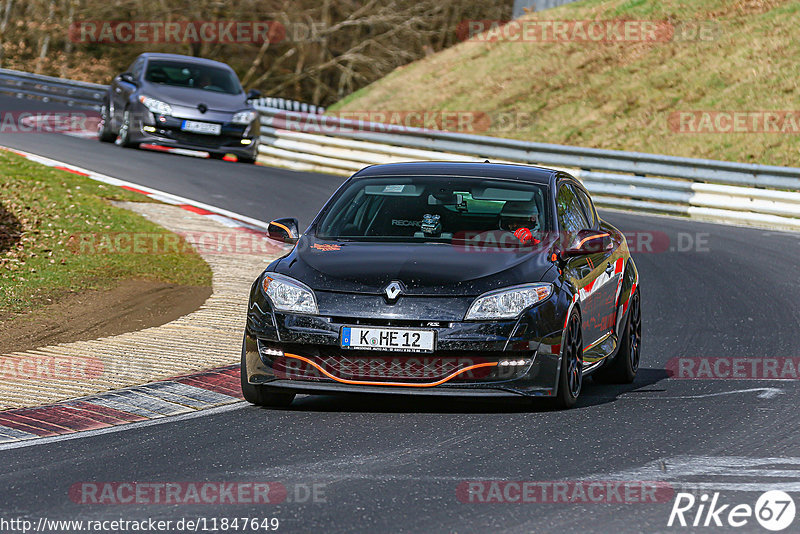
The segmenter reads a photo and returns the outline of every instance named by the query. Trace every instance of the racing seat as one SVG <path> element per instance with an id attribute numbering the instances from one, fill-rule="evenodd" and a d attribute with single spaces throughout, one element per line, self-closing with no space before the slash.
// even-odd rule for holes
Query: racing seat
<path id="1" fill-rule="evenodd" d="M 500 221 L 501 229 L 507 230 L 513 232 L 522 227 L 527 228 L 532 232 L 540 230 L 539 212 L 535 201 L 507 201 L 502 208 L 500 215 Z"/>
<path id="2" fill-rule="evenodd" d="M 535 201 L 507 201 L 502 208 L 500 215 L 500 223 L 501 229 L 511 232 L 522 244 L 534 244 L 539 243 L 539 239 L 535 238 L 534 235 L 540 228 L 539 213 Z"/>

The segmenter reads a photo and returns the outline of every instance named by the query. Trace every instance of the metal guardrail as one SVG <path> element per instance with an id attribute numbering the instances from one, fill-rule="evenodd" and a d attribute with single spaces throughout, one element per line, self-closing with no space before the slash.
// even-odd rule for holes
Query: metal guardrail
<path id="1" fill-rule="evenodd" d="M 264 97 L 253 101 L 257 106 L 276 109 L 321 115 L 325 113 L 325 108 L 323 107 L 288 99 L 269 97 Z"/>
<path id="2" fill-rule="evenodd" d="M 260 152 L 265 162 L 301 169 L 343 174 L 352 173 L 366 165 L 414 160 L 484 161 L 533 164 L 565 169 L 583 182 L 599 206 L 686 215 L 697 218 L 731 223 L 794 229 L 800 229 L 800 168 L 781 167 L 557 145 L 341 119 L 331 116 L 314 116 L 257 105 L 262 115 L 262 134 Z"/>
<path id="3" fill-rule="evenodd" d="M 267 163 L 299 169 L 349 175 L 367 165 L 413 160 L 480 161 L 487 159 L 498 162 L 534 164 L 565 169 L 584 182 L 599 206 L 686 215 L 707 220 L 800 230 L 800 168 L 782 167 L 558 145 L 349 120 L 323 115 L 324 109 L 295 101 L 268 97 L 253 102 L 261 114 L 262 132 L 259 159 Z M 108 86 L 56 78 L 0 68 L 0 93 L 98 109 Z"/>
<path id="4" fill-rule="evenodd" d="M 72 106 L 76 105 L 99 109 L 108 86 L 40 75 L 7 69 L 0 69 L 0 93 L 29 98 L 32 97 L 47 101 L 59 102 Z"/>

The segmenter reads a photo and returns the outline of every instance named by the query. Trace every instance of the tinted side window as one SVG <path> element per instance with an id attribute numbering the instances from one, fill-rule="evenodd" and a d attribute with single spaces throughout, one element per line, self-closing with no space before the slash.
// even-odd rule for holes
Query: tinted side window
<path id="1" fill-rule="evenodd" d="M 596 226 L 597 220 L 595 212 L 592 201 L 586 193 L 582 190 L 578 188 L 574 188 L 570 187 L 575 191 L 577 197 L 580 202 L 589 221 L 591 227 Z"/>
<path id="2" fill-rule="evenodd" d="M 581 230 L 590 226 L 584 214 L 580 203 L 573 190 L 566 185 L 561 185 L 558 192 L 556 200 L 559 224 L 561 230 L 573 236 Z"/>

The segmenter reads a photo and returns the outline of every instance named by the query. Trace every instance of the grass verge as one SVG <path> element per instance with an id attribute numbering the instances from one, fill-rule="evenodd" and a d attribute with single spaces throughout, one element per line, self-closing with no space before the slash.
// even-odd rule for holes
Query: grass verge
<path id="1" fill-rule="evenodd" d="M 0 319 L 35 310 L 56 300 L 70 292 L 108 289 L 120 280 L 139 279 L 194 286 L 211 286 L 211 270 L 204 260 L 181 240 L 181 247 L 160 254 L 122 253 L 100 254 L 80 254 L 76 248 L 69 246 L 71 236 L 90 234 L 171 234 L 166 230 L 136 214 L 112 205 L 111 200 L 143 201 L 142 195 L 102 184 L 81 176 L 38 164 L 6 151 L 0 151 Z"/>
<path id="2" fill-rule="evenodd" d="M 473 133 L 560 144 L 800 167 L 796 151 L 800 134 L 782 119 L 778 125 L 792 133 L 742 133 L 736 132 L 686 133 L 675 131 L 674 112 L 793 112 L 800 123 L 800 48 L 797 37 L 800 3 L 792 0 L 587 0 L 526 16 L 559 21 L 616 20 L 665 21 L 681 32 L 678 39 L 654 42 L 523 42 L 505 39 L 494 42 L 468 41 L 403 67 L 331 107 L 329 111 L 373 111 L 440 110 L 484 113 L 493 119 L 488 129 Z"/>

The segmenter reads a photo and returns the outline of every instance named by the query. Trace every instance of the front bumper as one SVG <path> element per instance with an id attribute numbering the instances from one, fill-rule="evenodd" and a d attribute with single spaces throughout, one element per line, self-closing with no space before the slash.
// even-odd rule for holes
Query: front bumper
<path id="1" fill-rule="evenodd" d="M 556 394 L 560 361 L 560 346 L 564 319 L 559 317 L 560 302 L 556 295 L 525 313 L 518 320 L 469 322 L 457 321 L 440 315 L 386 319 L 391 313 L 381 313 L 381 308 L 387 305 L 377 296 L 369 314 L 363 311 L 368 308 L 360 304 L 361 315 L 342 316 L 322 313 L 318 316 L 287 314 L 274 311 L 255 284 L 251 296 L 243 349 L 243 354 L 248 383 L 268 386 L 270 390 L 309 393 L 347 392 L 429 395 L 506 396 L 550 397 Z M 436 344 L 434 353 L 415 353 L 344 349 L 340 345 L 341 327 L 359 325 L 420 328 L 436 331 Z M 434 303 L 422 303 L 420 309 L 438 310 L 445 298 L 436 298 Z"/>
<path id="2" fill-rule="evenodd" d="M 184 119 L 168 116 L 157 115 L 144 111 L 135 118 L 131 129 L 130 138 L 131 142 L 142 144 L 152 144 L 172 148 L 178 148 L 205 152 L 218 155 L 233 154 L 240 158 L 256 159 L 258 153 L 260 130 L 257 121 L 248 125 L 238 125 L 230 123 L 221 123 L 221 135 L 210 135 L 187 132 L 180 129 Z"/>

